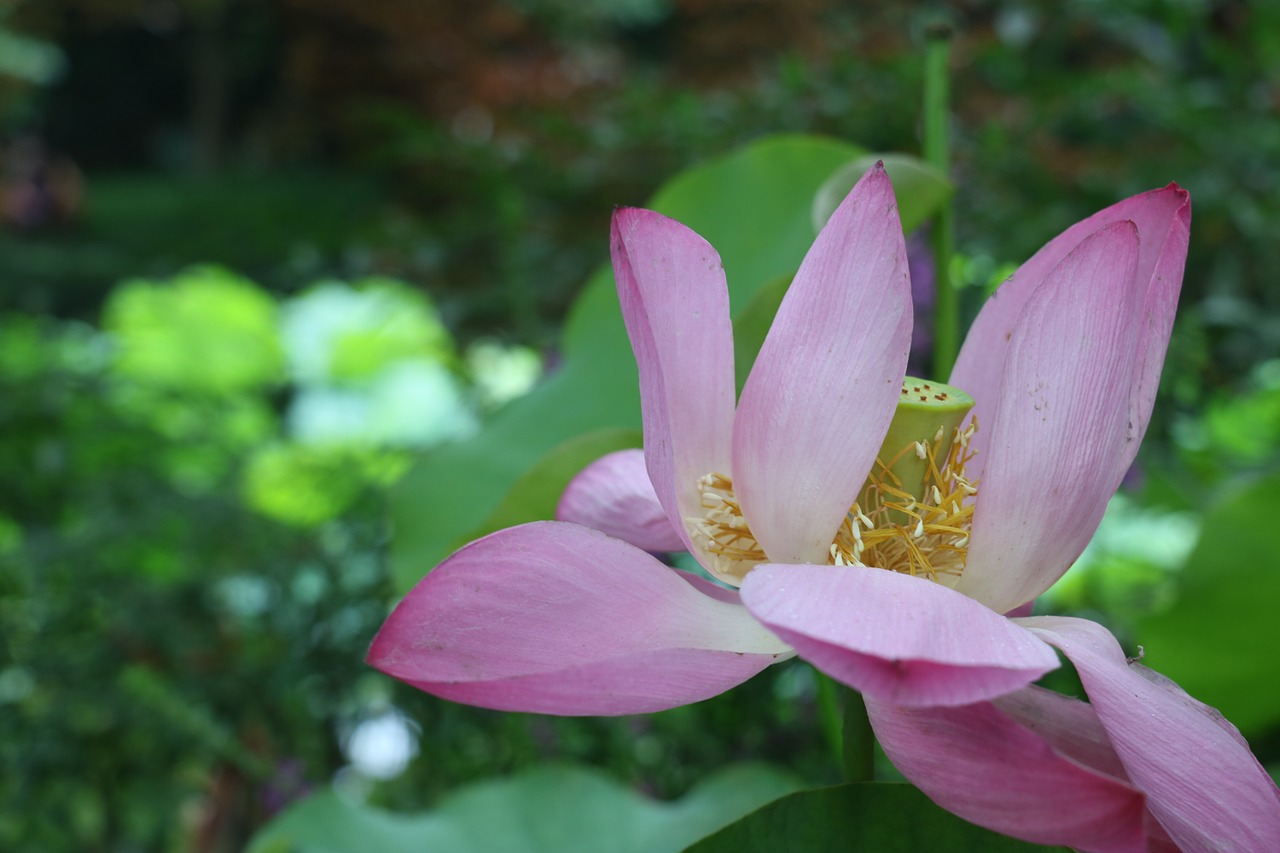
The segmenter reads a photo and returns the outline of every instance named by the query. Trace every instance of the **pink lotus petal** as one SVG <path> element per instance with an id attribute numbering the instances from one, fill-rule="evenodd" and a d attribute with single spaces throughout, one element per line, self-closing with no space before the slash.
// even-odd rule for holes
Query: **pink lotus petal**
<path id="1" fill-rule="evenodd" d="M 826 673 L 875 699 L 902 705 L 960 705 L 987 699 L 1022 687 L 1060 665 L 1053 650 L 1020 627 L 969 598 L 930 581 L 879 569 L 857 567 L 762 565 L 748 574 L 740 591 L 745 607 L 801 656 Z"/>
<path id="2" fill-rule="evenodd" d="M 866 477 L 891 420 L 900 391 L 910 344 L 912 316 L 910 287 L 903 237 L 892 187 L 881 165 L 869 171 L 832 215 L 800 267 L 781 306 L 742 393 L 733 435 L 733 473 L 736 493 L 755 537 L 773 562 L 826 563 L 833 536 Z"/>
<path id="3" fill-rule="evenodd" d="M 1092 706 L 1084 701 L 1035 686 L 1031 686 L 992 700 L 992 705 L 1045 741 L 1059 754 L 1070 758 L 1091 769 L 1128 782 L 1128 776 Z"/>
<path id="4" fill-rule="evenodd" d="M 1280 792 L 1237 733 L 1215 712 L 1166 682 L 1154 681 L 1128 664 L 1119 644 L 1104 627 L 1086 620 L 1061 617 L 1033 617 L 1018 621 L 1061 650 L 1075 665 L 1091 704 L 1134 785 L 1147 795 L 1147 806 L 1175 842 L 1185 850 L 1272 850 L 1280 836 Z"/>
<path id="5" fill-rule="evenodd" d="M 1150 229 L 1140 220 L 1139 226 L 1143 249 L 1139 264 L 1139 283 L 1145 280 L 1143 276 L 1153 253 L 1158 252 L 1140 317 L 1145 318 L 1137 348 L 1138 360 L 1130 398 L 1130 439 L 1127 465 L 1133 461 L 1149 423 L 1173 325 L 1183 277 L 1190 236 L 1191 206 L 1189 193 L 1172 183 L 1159 197 L 1159 204 L 1153 203 L 1156 226 Z M 1175 209 L 1166 234 L 1159 227 L 1166 210 L 1164 204 Z"/>
<path id="6" fill-rule="evenodd" d="M 1032 599 L 1005 613 L 1004 615 L 1009 618 L 1030 616 L 1033 615 L 1035 599 Z"/>
<path id="7" fill-rule="evenodd" d="M 651 712 L 709 698 L 742 682 L 790 652 L 742 608 L 709 596 L 643 551 L 587 528 L 556 522 L 537 522 L 497 532 L 460 549 L 421 581 L 395 609 L 374 640 L 367 659 L 376 668 L 438 696 L 492 708 L 569 715 L 606 715 Z"/>
<path id="8" fill-rule="evenodd" d="M 1098 853 L 1144 851 L 1144 795 L 1120 779 L 1091 770 L 1057 753 L 1050 744 L 987 702 L 952 708 L 910 708 L 886 704 L 867 698 L 867 708 L 874 731 L 889 758 L 904 776 L 942 807 L 971 822 L 1020 839 L 1039 844 L 1064 845 Z"/>
<path id="9" fill-rule="evenodd" d="M 1132 220 L 1138 229 L 1141 243 L 1136 280 L 1146 295 L 1144 308 L 1147 318 L 1134 317 L 1135 326 L 1141 328 L 1138 352 L 1142 365 L 1138 371 L 1132 403 L 1136 439 L 1140 440 L 1147 424 L 1181 284 L 1190 223 L 1190 202 L 1188 193 L 1174 183 L 1165 188 L 1130 197 L 1066 229 L 1021 266 L 985 305 L 970 329 L 948 382 L 976 398 L 975 413 L 981 425 L 990 424 L 997 405 L 1012 334 L 1018 328 L 1023 310 L 1045 278 L 1085 238 L 1110 224 Z M 979 452 L 969 473 L 978 477 L 990 455 L 986 451 L 991 432 L 980 430 L 971 444 Z M 1088 281 L 1070 282 L 1073 293 L 1082 290 Z"/>
<path id="10" fill-rule="evenodd" d="M 1094 771 L 1128 782 L 1128 775 L 1092 705 L 1086 702 L 1034 686 L 992 700 L 995 707 L 1048 743 L 1058 755 L 1075 761 Z M 1146 850 L 1150 853 L 1178 853 L 1179 848 L 1147 808 L 1143 822 L 1146 835 Z"/>
<path id="11" fill-rule="evenodd" d="M 621 450 L 606 455 L 587 466 L 571 481 L 562 495 L 556 510 L 556 519 L 593 528 L 650 552 L 684 551 L 686 547 L 680 533 L 673 528 L 657 496 L 647 472 L 643 450 Z"/>
<path id="12" fill-rule="evenodd" d="M 713 471 L 728 473 L 735 395 L 732 336 L 727 287 L 719 256 L 707 242 L 686 226 L 652 211 L 626 208 L 615 211 L 612 229 L 612 258 L 622 312 L 638 364 L 647 468 L 656 493 L 672 525 L 690 551 L 696 551 L 688 537 L 684 518 L 701 514 L 698 478 Z"/>
<path id="13" fill-rule="evenodd" d="M 1134 318 L 1140 313 L 1143 292 L 1134 287 L 1139 235 L 1131 222 L 1110 224 L 1081 242 L 1047 277 L 1025 307 L 1011 337 L 998 404 L 985 427 L 991 432 L 965 569 L 956 588 L 1001 613 L 1010 610 L 1042 593 L 1067 570 L 1089 541 L 1128 465 L 1128 408 L 1137 334 Z"/>

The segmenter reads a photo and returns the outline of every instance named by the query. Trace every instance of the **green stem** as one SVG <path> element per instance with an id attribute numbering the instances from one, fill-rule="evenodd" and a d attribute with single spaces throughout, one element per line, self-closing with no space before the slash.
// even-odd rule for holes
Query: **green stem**
<path id="1" fill-rule="evenodd" d="M 926 161 L 944 175 L 950 176 L 950 151 L 948 134 L 949 102 L 948 62 L 951 31 L 946 25 L 935 25 L 928 28 L 926 35 L 924 78 L 923 152 Z M 959 349 L 959 325 L 957 293 L 950 278 L 950 261 L 953 250 L 953 211 L 949 199 L 936 216 L 931 235 L 935 274 L 934 337 L 934 377 L 944 382 L 949 376 Z"/>
<path id="2" fill-rule="evenodd" d="M 869 782 L 875 779 L 875 736 L 870 724 L 864 700 L 858 692 L 844 687 L 841 691 L 844 705 L 843 722 L 843 735 L 844 747 L 842 759 L 843 776 L 846 782 Z"/>
<path id="3" fill-rule="evenodd" d="M 842 763 L 842 722 L 839 693 L 841 686 L 827 675 L 815 669 L 814 673 L 817 680 L 817 705 L 824 736 L 838 763 Z"/>

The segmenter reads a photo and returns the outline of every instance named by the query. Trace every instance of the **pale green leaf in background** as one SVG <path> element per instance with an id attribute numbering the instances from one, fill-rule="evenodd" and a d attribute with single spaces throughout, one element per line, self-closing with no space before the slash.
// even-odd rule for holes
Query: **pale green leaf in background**
<path id="1" fill-rule="evenodd" d="M 812 220 L 815 231 L 824 225 L 831 214 L 865 172 L 878 161 L 882 161 L 893 184 L 904 232 L 909 233 L 924 223 L 952 194 L 953 186 L 945 175 L 924 161 L 906 154 L 868 154 L 854 160 L 830 176 L 822 185 L 814 196 L 812 208 Z"/>
<path id="2" fill-rule="evenodd" d="M 249 853 L 529 853 L 674 853 L 765 803 L 797 789 L 798 782 L 785 772 L 757 764 L 727 768 L 704 780 L 681 799 L 668 803 L 653 801 L 596 771 L 566 766 L 542 766 L 508 779 L 480 782 L 451 794 L 432 812 L 419 815 L 399 815 L 355 803 L 332 791 L 322 792 L 294 805 L 252 840 Z"/>
<path id="3" fill-rule="evenodd" d="M 1218 709 L 1245 734 L 1260 733 L 1280 721 L 1280 657 L 1275 652 L 1275 603 L 1280 600 L 1280 573 L 1276 561 L 1275 519 L 1280 516 L 1280 475 L 1273 474 L 1235 492 L 1207 511 L 1202 523 L 1200 540 L 1176 578 L 1176 598 L 1170 607 L 1140 620 L 1134 634 L 1145 650 L 1144 663 L 1173 680 L 1199 700 Z"/>

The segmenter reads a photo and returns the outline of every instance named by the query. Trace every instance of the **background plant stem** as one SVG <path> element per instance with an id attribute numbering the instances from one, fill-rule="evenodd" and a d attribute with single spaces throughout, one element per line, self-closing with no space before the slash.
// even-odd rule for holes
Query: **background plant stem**
<path id="1" fill-rule="evenodd" d="M 841 691 L 843 703 L 843 736 L 844 748 L 842 758 L 843 775 L 846 782 L 864 782 L 875 781 L 875 735 L 870 725 L 864 701 L 859 693 L 851 688 L 843 687 Z"/>
<path id="2" fill-rule="evenodd" d="M 940 381 L 947 381 L 960 346 L 957 295 L 950 276 L 950 260 L 953 249 L 953 209 L 948 200 L 935 218 L 931 233 L 931 240 L 935 271 L 934 346 L 933 376 Z M 948 61 L 951 30 L 947 25 L 931 25 L 926 32 L 924 95 L 923 142 L 924 159 L 944 175 L 950 176 L 950 157 L 948 133 L 949 101 Z"/>
<path id="3" fill-rule="evenodd" d="M 814 669 L 817 682 L 817 706 L 824 736 L 829 747 L 839 763 L 843 764 L 843 724 L 840 693 L 843 688 L 838 682 L 818 670 Z"/>

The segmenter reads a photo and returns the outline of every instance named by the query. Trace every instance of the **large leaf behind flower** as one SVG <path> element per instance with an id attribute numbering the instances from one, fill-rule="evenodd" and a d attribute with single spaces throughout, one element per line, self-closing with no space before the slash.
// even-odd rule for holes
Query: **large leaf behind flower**
<path id="1" fill-rule="evenodd" d="M 516 481 L 545 454 L 575 436 L 604 428 L 639 428 L 638 375 L 621 317 L 611 272 L 604 267 L 592 277 L 574 306 L 565 329 L 562 367 L 533 392 L 502 409 L 475 438 L 428 453 L 403 480 L 391 497 L 395 534 L 391 566 L 398 589 L 407 590 L 454 548 L 488 531 L 482 526 Z M 653 198 L 650 206 L 695 228 L 721 252 L 734 305 L 743 306 L 763 284 L 794 272 L 815 235 L 810 221 L 813 193 L 831 173 L 863 152 L 839 141 L 811 137 L 785 136 L 764 139 L 740 151 L 689 170 L 668 183 Z M 601 257 L 608 251 L 608 233 L 601 230 Z"/>
<path id="2" fill-rule="evenodd" d="M 796 780 L 778 769 L 747 765 L 728 768 L 703 781 L 680 800 L 667 803 L 650 800 L 596 771 L 568 767 L 542 766 L 508 780 L 479 782 L 449 796 L 432 813 L 401 815 L 361 805 L 327 790 L 296 804 L 260 832 L 249 847 L 250 853 L 421 853 L 426 850 L 465 853 L 673 853 L 773 799 L 797 789 Z"/>
<path id="3" fill-rule="evenodd" d="M 1259 735 L 1280 723 L 1280 658 L 1275 647 L 1276 602 L 1280 600 L 1280 568 L 1276 555 L 1275 519 L 1280 516 L 1280 475 L 1272 474 L 1228 496 L 1207 511 L 1201 529 L 1201 538 L 1177 577 L 1177 597 L 1171 606 L 1139 622 L 1134 637 L 1145 649 L 1144 663 L 1172 679 L 1199 700 L 1217 708 L 1246 735 Z"/>

